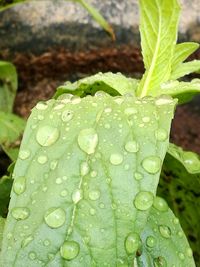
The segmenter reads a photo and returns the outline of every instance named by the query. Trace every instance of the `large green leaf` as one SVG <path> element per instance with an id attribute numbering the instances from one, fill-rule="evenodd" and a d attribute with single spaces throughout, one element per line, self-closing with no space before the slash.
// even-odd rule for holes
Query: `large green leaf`
<path id="1" fill-rule="evenodd" d="M 10 199 L 10 195 L 12 184 L 12 179 L 8 176 L 3 176 L 0 180 L 0 216 L 5 217 L 6 217 L 8 210 L 8 206 Z"/>
<path id="2" fill-rule="evenodd" d="M 157 197 L 154 200 L 154 205 L 151 209 L 148 221 L 142 234 L 142 243 L 141 256 L 137 258 L 138 267 L 163 267 L 172 266 L 191 267 L 195 265 L 192 255 L 192 251 L 190 247 L 183 231 L 179 223 L 179 221 L 168 207 L 164 199 Z"/>
<path id="3" fill-rule="evenodd" d="M 194 72 L 200 71 L 200 60 L 194 60 L 192 61 L 180 64 L 174 71 L 172 71 L 171 75 L 171 79 L 174 80 L 178 79 L 184 76 Z"/>
<path id="4" fill-rule="evenodd" d="M 22 134 L 25 127 L 25 121 L 19 117 L 11 113 L 7 113 L 3 112 L 0 111 L 0 130 L 1 128 L 0 135 L 0 144 L 4 150 L 12 160 L 15 160 L 18 153 L 18 148 L 20 144 L 19 139 L 20 139 Z"/>
<path id="5" fill-rule="evenodd" d="M 171 73 L 171 68 L 174 52 L 177 36 L 177 31 L 180 7 L 179 6 L 177 0 L 164 0 L 160 1 L 158 0 L 148 1 L 144 0 L 140 0 L 140 19 L 141 17 L 140 26 L 141 42 L 143 58 L 146 70 L 144 75 L 139 86 L 137 94 L 140 96 L 151 95 L 157 95 L 157 90 L 160 86 L 160 84 L 169 80 Z"/>
<path id="6" fill-rule="evenodd" d="M 200 244 L 200 230 L 199 226 L 200 216 L 200 161 L 198 156 L 194 153 L 182 150 L 182 149 L 171 144 L 164 162 L 163 169 L 159 186 L 158 190 L 158 194 L 166 198 L 170 206 L 176 215 L 180 220 L 180 222 L 189 240 L 191 246 L 194 252 L 195 259 L 198 267 L 200 263 L 200 254 L 199 250 Z"/>
<path id="7" fill-rule="evenodd" d="M 14 183 L 4 237 L 1 258 L 1 263 L 4 267 L 17 266 L 69 266 L 115 266 L 120 262 L 127 262 L 130 266 L 136 251 L 130 253 L 130 234 L 140 234 L 145 225 L 157 186 L 162 162 L 168 146 L 168 138 L 170 125 L 173 114 L 175 101 L 168 97 L 136 99 L 129 95 L 122 97 L 112 97 L 102 93 L 97 93 L 95 97 L 89 96 L 82 98 L 62 95 L 60 99 L 38 104 L 29 119 L 14 172 Z M 125 251 L 124 241 L 128 247 Z M 71 257 L 71 261 L 65 260 Z M 68 249 L 72 249 L 71 254 Z"/>
<path id="8" fill-rule="evenodd" d="M 8 62 L 0 61 L 0 111 L 8 112 L 12 112 L 14 99 L 16 94 L 17 88 L 17 75 L 16 70 L 13 64 Z"/>
<path id="9" fill-rule="evenodd" d="M 1 252 L 1 247 L 3 236 L 3 232 L 5 223 L 5 219 L 1 217 L 0 218 L 0 250 Z"/>
<path id="10" fill-rule="evenodd" d="M 121 94 L 122 95 L 126 93 L 131 93 L 135 96 L 135 92 L 138 85 L 138 80 L 126 77 L 120 73 L 115 74 L 110 72 L 106 73 L 99 73 L 89 77 L 81 79 L 76 82 L 72 83 L 71 82 L 67 82 L 63 85 L 59 87 L 58 88 L 56 93 L 53 98 L 56 98 L 62 94 L 64 94 L 68 93 L 82 97 L 83 97 L 89 94 L 89 95 L 93 95 L 98 91 L 104 91 L 109 94 L 113 96 L 119 95 Z"/>
<path id="11" fill-rule="evenodd" d="M 181 43 L 176 45 L 175 48 L 174 54 L 172 62 L 172 71 L 175 70 L 180 65 L 194 52 L 199 48 L 199 44 L 198 43 L 190 42 L 184 42 L 186 43 Z"/>

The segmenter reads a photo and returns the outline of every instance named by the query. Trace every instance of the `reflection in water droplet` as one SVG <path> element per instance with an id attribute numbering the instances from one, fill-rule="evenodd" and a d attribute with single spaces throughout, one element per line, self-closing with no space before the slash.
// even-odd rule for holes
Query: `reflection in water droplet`
<path id="1" fill-rule="evenodd" d="M 28 159 L 30 155 L 30 151 L 28 150 L 20 150 L 19 153 L 19 158 L 23 160 L 27 159 L 27 157 Z"/>
<path id="2" fill-rule="evenodd" d="M 143 178 L 143 174 L 139 173 L 140 172 L 135 172 L 134 176 L 136 180 L 141 180 Z"/>
<path id="3" fill-rule="evenodd" d="M 52 228 L 58 228 L 62 226 L 65 222 L 66 218 L 66 214 L 64 210 L 62 208 L 58 208 L 54 207 L 56 208 L 50 208 L 45 214 L 44 219 L 47 225 Z"/>
<path id="4" fill-rule="evenodd" d="M 79 253 L 80 247 L 78 243 L 74 241 L 65 241 L 61 247 L 60 249 L 60 253 L 63 258 L 67 260 L 71 260 L 75 258 Z"/>
<path id="5" fill-rule="evenodd" d="M 111 164 L 116 165 L 120 165 L 123 161 L 123 156 L 119 153 L 113 153 L 112 155 L 111 153 L 110 160 Z"/>
<path id="6" fill-rule="evenodd" d="M 158 141 L 165 141 L 167 139 L 168 135 L 167 131 L 164 129 L 160 128 L 155 131 L 155 136 Z"/>
<path id="7" fill-rule="evenodd" d="M 170 238 L 171 236 L 171 231 L 169 227 L 165 225 L 160 225 L 159 227 L 159 231 L 161 235 L 165 238 Z"/>
<path id="8" fill-rule="evenodd" d="M 160 172 L 161 166 L 161 159 L 159 157 L 155 156 L 148 156 L 150 157 L 146 157 L 142 162 L 142 166 L 147 172 L 151 174 L 156 174 L 159 170 Z"/>
<path id="9" fill-rule="evenodd" d="M 51 126 L 45 125 L 47 126 L 40 127 L 37 132 L 36 137 L 37 142 L 42 146 L 46 146 L 45 147 L 49 146 L 53 144 L 58 140 L 59 136 L 59 130 L 56 128 Z"/>
<path id="10" fill-rule="evenodd" d="M 71 120 L 73 118 L 74 114 L 74 112 L 70 110 L 67 110 L 62 113 L 61 118 L 63 122 L 67 122 Z"/>
<path id="11" fill-rule="evenodd" d="M 82 150 L 88 154 L 93 154 L 95 151 L 96 147 L 98 143 L 98 136 L 95 130 L 96 129 L 90 128 L 86 129 L 81 130 L 78 136 L 78 142 L 79 146 Z"/>
<path id="12" fill-rule="evenodd" d="M 72 200 L 76 205 L 83 197 L 83 190 L 79 189 L 78 189 L 74 190 L 74 192 L 72 194 Z"/>
<path id="13" fill-rule="evenodd" d="M 141 244 L 140 236 L 136 233 L 129 233 L 125 240 L 125 247 L 127 254 L 135 254 L 139 248 Z"/>
<path id="14" fill-rule="evenodd" d="M 155 246 L 156 240 L 153 236 L 148 236 L 146 240 L 146 245 L 151 248 L 153 248 Z"/>
<path id="15" fill-rule="evenodd" d="M 14 180 L 14 184 L 13 187 L 15 193 L 19 195 L 20 194 L 21 194 L 25 191 L 26 185 L 26 177 L 22 176 L 18 177 Z"/>
<path id="16" fill-rule="evenodd" d="M 86 176 L 89 172 L 90 171 L 89 164 L 86 162 L 82 162 L 80 166 L 80 172 L 81 176 Z"/>
<path id="17" fill-rule="evenodd" d="M 100 198 L 100 191 L 98 190 L 93 190 L 89 192 L 89 198 L 94 201 Z"/>
<path id="18" fill-rule="evenodd" d="M 157 196 L 154 198 L 153 206 L 159 211 L 160 211 L 164 212 L 168 210 L 168 206 L 167 202 L 162 198 Z"/>
<path id="19" fill-rule="evenodd" d="M 11 212 L 11 213 L 14 219 L 15 218 L 17 220 L 23 220 L 29 217 L 30 213 L 29 209 L 24 207 L 15 207 L 17 208 L 13 208 Z"/>
<path id="20" fill-rule="evenodd" d="M 142 191 L 138 193 L 137 194 L 134 200 L 134 204 L 137 209 L 142 210 L 146 210 L 150 208 L 152 206 L 154 197 L 152 193 L 150 192 L 144 191 Z"/>
<path id="21" fill-rule="evenodd" d="M 139 151 L 139 144 L 135 141 L 128 141 L 125 145 L 125 146 L 126 151 L 133 153 L 135 153 Z"/>

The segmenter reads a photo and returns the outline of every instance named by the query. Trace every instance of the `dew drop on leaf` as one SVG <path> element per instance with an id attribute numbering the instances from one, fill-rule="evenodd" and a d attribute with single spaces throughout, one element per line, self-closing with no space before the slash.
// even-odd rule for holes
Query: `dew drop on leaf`
<path id="1" fill-rule="evenodd" d="M 136 253 L 139 248 L 141 244 L 140 236 L 136 233 L 129 233 L 125 240 L 125 247 L 127 254 L 132 254 Z"/>
<path id="2" fill-rule="evenodd" d="M 20 150 L 19 153 L 19 158 L 23 160 L 27 159 L 27 157 L 28 159 L 30 155 L 30 151 L 28 150 Z"/>
<path id="3" fill-rule="evenodd" d="M 37 158 L 38 163 L 43 165 L 44 164 L 48 161 L 48 159 L 46 155 L 42 155 Z"/>
<path id="4" fill-rule="evenodd" d="M 167 263 L 165 259 L 166 258 L 159 256 L 161 257 L 155 258 L 153 262 L 154 262 L 154 266 L 157 267 L 167 267 Z"/>
<path id="5" fill-rule="evenodd" d="M 34 252 L 30 252 L 29 255 L 29 259 L 34 260 L 36 259 L 36 253 Z"/>
<path id="6" fill-rule="evenodd" d="M 148 156 L 150 157 L 146 157 L 142 162 L 142 166 L 144 169 L 146 171 L 151 174 L 155 174 L 160 171 L 161 167 L 161 159 L 159 157 L 155 156 Z"/>
<path id="7" fill-rule="evenodd" d="M 94 128 L 88 128 L 86 129 L 81 130 L 78 136 L 78 143 L 80 148 L 89 155 L 94 153 L 97 145 L 98 143 L 98 136 Z"/>
<path id="8" fill-rule="evenodd" d="M 159 231 L 162 236 L 162 237 L 166 238 L 170 238 L 171 236 L 171 231 L 169 227 L 165 225 L 160 225 L 159 227 Z"/>
<path id="9" fill-rule="evenodd" d="M 133 153 L 135 153 L 139 151 L 139 144 L 135 141 L 128 141 L 125 145 L 125 146 L 126 151 Z"/>
<path id="10" fill-rule="evenodd" d="M 65 112 L 64 110 L 61 116 L 61 118 L 63 122 L 67 122 L 71 120 L 72 119 L 74 115 L 73 111 L 69 110 L 65 110 Z"/>
<path id="11" fill-rule="evenodd" d="M 61 247 L 60 249 L 60 253 L 62 257 L 63 258 L 67 260 L 71 260 L 78 256 L 80 248 L 79 244 L 77 242 L 73 241 L 65 241 Z"/>
<path id="12" fill-rule="evenodd" d="M 50 242 L 47 238 L 46 240 L 44 240 L 43 244 L 45 245 L 43 246 L 47 246 L 46 247 L 50 245 Z"/>
<path id="13" fill-rule="evenodd" d="M 46 146 L 44 147 L 50 146 L 56 142 L 58 140 L 59 136 L 59 130 L 57 128 L 47 125 L 46 126 L 40 127 L 37 132 L 36 137 L 37 142 L 42 146 Z"/>
<path id="14" fill-rule="evenodd" d="M 80 165 L 80 172 L 81 176 L 85 176 L 89 173 L 90 169 L 88 163 L 86 162 L 82 162 Z"/>
<path id="15" fill-rule="evenodd" d="M 197 155 L 191 152 L 184 152 L 182 155 L 184 163 L 185 163 L 186 167 L 192 171 L 196 171 L 200 170 L 200 162 Z"/>
<path id="16" fill-rule="evenodd" d="M 92 208 L 90 210 L 90 215 L 92 215 L 92 216 L 96 214 L 96 210 Z"/>
<path id="17" fill-rule="evenodd" d="M 143 174 L 139 173 L 140 172 L 135 172 L 134 176 L 136 180 L 141 180 L 143 178 Z"/>
<path id="18" fill-rule="evenodd" d="M 40 102 L 38 104 L 37 102 L 36 109 L 39 110 L 46 110 L 48 106 L 46 103 Z"/>
<path id="19" fill-rule="evenodd" d="M 155 136 L 158 141 L 164 141 L 168 138 L 168 134 L 166 130 L 161 128 L 157 129 L 155 132 Z"/>
<path id="20" fill-rule="evenodd" d="M 23 220 L 29 217 L 30 213 L 29 209 L 24 207 L 15 207 L 17 208 L 13 208 L 11 212 L 11 213 L 14 219 L 15 218 L 17 220 Z"/>
<path id="21" fill-rule="evenodd" d="M 155 246 L 156 240 L 153 236 L 148 236 L 146 240 L 146 245 L 151 248 L 153 248 Z"/>
<path id="22" fill-rule="evenodd" d="M 181 260 L 184 260 L 185 258 L 184 254 L 180 252 L 178 255 Z"/>
<path id="23" fill-rule="evenodd" d="M 150 117 L 146 116 L 142 118 L 142 121 L 146 123 L 150 121 Z"/>
<path id="24" fill-rule="evenodd" d="M 22 176 L 18 177 L 14 180 L 14 183 L 13 188 L 15 193 L 19 195 L 23 193 L 25 191 L 26 185 L 26 177 Z"/>
<path id="25" fill-rule="evenodd" d="M 62 190 L 60 193 L 61 198 L 62 197 L 66 197 L 68 195 L 68 191 L 65 189 L 66 190 Z"/>
<path id="26" fill-rule="evenodd" d="M 137 109 L 133 107 L 128 107 L 130 108 L 126 108 L 124 111 L 125 115 L 129 116 L 135 114 L 139 113 L 138 112 L 138 110 Z"/>
<path id="27" fill-rule="evenodd" d="M 72 200 L 76 205 L 83 197 L 83 190 L 79 189 L 77 189 L 73 191 L 72 196 Z"/>
<path id="28" fill-rule="evenodd" d="M 47 210 L 47 212 L 45 214 L 44 219 L 47 225 L 52 228 L 58 228 L 62 226 L 65 222 L 66 218 L 66 214 L 65 212 L 62 208 L 58 208 L 54 207 Z"/>
<path id="29" fill-rule="evenodd" d="M 100 191 L 98 190 L 93 190 L 89 192 L 89 196 L 90 200 L 93 200 L 94 201 L 99 199 L 100 197 Z"/>
<path id="30" fill-rule="evenodd" d="M 193 255 L 193 253 L 191 248 L 187 248 L 186 253 L 186 254 L 190 259 Z"/>
<path id="31" fill-rule="evenodd" d="M 139 210 L 146 210 L 150 208 L 152 206 L 154 197 L 152 193 L 147 191 L 142 191 L 138 193 L 137 192 L 136 198 L 135 196 L 134 203 L 135 207 Z"/>
<path id="32" fill-rule="evenodd" d="M 21 247 L 24 248 L 32 241 L 34 240 L 33 236 L 29 235 L 31 236 L 29 236 L 25 239 L 22 241 Z"/>
<path id="33" fill-rule="evenodd" d="M 54 161 L 51 161 L 50 165 L 50 169 L 53 170 L 55 170 L 57 166 L 58 162 L 57 160 L 52 160 Z"/>
<path id="34" fill-rule="evenodd" d="M 153 205 L 154 207 L 155 208 L 159 211 L 164 212 L 168 210 L 168 205 L 167 203 L 163 198 L 156 196 L 154 199 Z"/>
<path id="35" fill-rule="evenodd" d="M 114 165 L 120 165 L 123 161 L 123 156 L 119 153 L 113 153 L 112 155 L 111 153 L 110 159 L 110 163 Z"/>

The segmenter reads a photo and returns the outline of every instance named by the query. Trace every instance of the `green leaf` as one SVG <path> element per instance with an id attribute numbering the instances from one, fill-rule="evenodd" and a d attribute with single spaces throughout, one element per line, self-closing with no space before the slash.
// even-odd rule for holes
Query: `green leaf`
<path id="1" fill-rule="evenodd" d="M 0 180 L 0 216 L 5 217 L 6 217 L 8 210 L 8 206 L 10 199 L 10 195 L 12 184 L 12 179 L 8 176 L 3 176 Z"/>
<path id="2" fill-rule="evenodd" d="M 200 92 L 200 79 L 195 79 L 190 82 L 183 82 L 175 81 L 171 81 L 161 84 L 159 91 L 158 89 L 158 94 L 164 94 L 172 96 L 172 97 L 177 98 L 179 99 L 179 103 L 184 103 L 189 101 L 187 100 L 191 100 L 192 97 Z"/>
<path id="3" fill-rule="evenodd" d="M 192 251 L 190 247 L 183 231 L 179 223 L 179 221 L 168 207 L 164 199 L 157 197 L 154 200 L 154 205 L 151 209 L 148 221 L 142 234 L 142 241 L 143 245 L 141 250 L 142 252 L 141 256 L 137 258 L 138 263 L 138 267 L 149 267 L 153 266 L 158 267 L 177 266 L 186 267 L 190 266 L 191 267 L 195 265 L 192 255 Z"/>
<path id="4" fill-rule="evenodd" d="M 0 130 L 1 128 L 0 135 L 0 144 L 1 146 L 9 157 L 13 160 L 15 160 L 18 153 L 18 148 L 20 144 L 19 139 L 21 138 L 23 131 L 25 127 L 25 121 L 21 118 L 11 113 L 5 113 L 0 111 Z"/>
<path id="5" fill-rule="evenodd" d="M 16 70 L 13 64 L 8 62 L 0 61 L 0 111 L 8 112 L 12 112 L 13 106 L 14 101 L 17 89 L 17 75 Z"/>
<path id="6" fill-rule="evenodd" d="M 186 42 L 175 45 L 175 49 L 174 54 L 172 62 L 172 71 L 175 71 L 178 66 L 182 63 L 194 52 L 199 48 L 199 44 L 194 42 Z"/>
<path id="7" fill-rule="evenodd" d="M 1 217 L 0 218 L 0 250 L 1 252 L 1 247 L 3 236 L 3 232 L 5 223 L 5 219 Z"/>
<path id="8" fill-rule="evenodd" d="M 170 77 L 171 71 L 171 66 L 173 58 L 175 46 L 177 38 L 178 19 L 179 19 L 180 8 L 176 0 L 166 0 L 160 1 L 156 0 L 148 1 L 144 0 L 140 0 L 140 18 L 141 16 L 140 26 L 141 42 L 143 58 L 146 70 L 140 83 L 138 90 L 137 95 L 142 97 L 148 95 L 156 95 L 161 83 L 168 81 Z"/>
<path id="9" fill-rule="evenodd" d="M 88 1 L 82 0 L 74 0 L 75 2 L 79 2 L 89 13 L 100 26 L 111 35 L 112 39 L 115 40 L 115 36 L 114 32 L 112 28 L 109 24 L 99 12 L 99 11 L 87 2 Z"/>
<path id="10" fill-rule="evenodd" d="M 13 175 L 14 183 L 4 237 L 1 258 L 1 263 L 4 267 L 17 266 L 60 266 L 103 266 L 108 263 L 112 266 L 116 266 L 119 259 L 131 264 L 135 255 L 135 250 L 128 256 L 124 246 L 125 239 L 127 248 L 130 252 L 129 239 L 129 233 L 140 234 L 146 223 L 158 182 L 161 167 L 168 145 L 169 130 L 176 100 L 167 97 L 138 99 L 128 95 L 121 97 L 112 97 L 99 91 L 94 97 L 77 98 L 68 95 L 64 98 L 37 104 L 28 121 Z M 69 255 L 67 247 L 72 248 L 74 253 Z M 42 116 L 44 120 L 38 120 L 38 116 Z M 11 232 L 12 236 L 9 240 L 7 236 Z M 74 258 L 70 262 L 63 258 L 67 259 Z M 12 250 L 8 249 L 12 244 Z"/>
<path id="11" fill-rule="evenodd" d="M 58 98 L 60 95 L 68 93 L 82 97 L 83 97 L 89 94 L 89 95 L 93 95 L 98 91 L 103 91 L 110 94 L 110 95 L 115 96 L 120 94 L 123 95 L 126 93 L 131 93 L 135 96 L 135 92 L 138 85 L 138 80 L 126 77 L 120 73 L 114 74 L 110 72 L 106 73 L 99 73 L 89 77 L 81 79 L 78 81 L 73 83 L 69 82 L 67 82 L 63 85 L 59 87 L 58 88 L 56 93 L 53 98 Z"/>
<path id="12" fill-rule="evenodd" d="M 200 180 L 200 163 L 199 156 L 192 152 L 184 151 L 180 148 L 172 144 L 171 143 L 164 162 L 163 168 L 159 185 L 158 190 L 158 194 L 165 197 L 171 208 L 175 214 L 180 220 L 180 222 L 194 252 L 194 256 L 196 261 L 198 267 L 200 263 L 200 254 L 199 250 L 200 244 L 200 230 L 199 226 L 200 216 L 200 200 L 199 196 Z"/>
<path id="13" fill-rule="evenodd" d="M 180 64 L 173 72 L 172 70 L 171 79 L 174 80 L 175 80 L 185 76 L 186 75 L 190 75 L 188 74 L 200 71 L 200 60 L 194 60 L 192 61 Z"/>

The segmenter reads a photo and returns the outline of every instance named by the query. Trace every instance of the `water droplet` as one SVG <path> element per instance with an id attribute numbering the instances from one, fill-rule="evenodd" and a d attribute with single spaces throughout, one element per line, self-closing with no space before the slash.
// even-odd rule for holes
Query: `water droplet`
<path id="1" fill-rule="evenodd" d="M 126 108 L 124 111 L 124 113 L 128 116 L 135 114 L 139 113 L 138 112 L 137 109 L 133 107 L 128 107 L 130 108 Z"/>
<path id="2" fill-rule="evenodd" d="M 146 158 L 142 161 L 142 166 L 147 172 L 151 174 L 155 174 L 160 171 L 161 167 L 161 159 L 159 157 L 155 156 L 150 156 Z"/>
<path id="3" fill-rule="evenodd" d="M 142 191 L 138 193 L 137 194 L 134 200 L 134 204 L 137 209 L 141 210 L 145 210 L 149 209 L 152 205 L 153 203 L 154 195 L 150 192 L 144 191 Z"/>
<path id="4" fill-rule="evenodd" d="M 25 239 L 22 241 L 21 247 L 24 248 L 32 241 L 34 240 L 33 236 L 29 235 L 31 236 L 29 236 Z"/>
<path id="5" fill-rule="evenodd" d="M 155 246 L 156 240 L 153 236 L 148 236 L 146 240 L 146 245 L 151 248 L 153 248 Z"/>
<path id="6" fill-rule="evenodd" d="M 94 201 L 99 199 L 100 197 L 100 191 L 98 190 L 93 190 L 89 192 L 89 198 Z"/>
<path id="7" fill-rule="evenodd" d="M 111 127 L 109 123 L 106 123 L 104 126 L 105 129 L 110 129 Z"/>
<path id="8" fill-rule="evenodd" d="M 162 198 L 157 196 L 154 198 L 153 206 L 159 211 L 160 211 L 164 212 L 168 210 L 168 206 L 167 202 Z"/>
<path id="9" fill-rule="evenodd" d="M 54 108 L 52 109 L 57 110 L 63 109 L 65 105 L 63 104 L 56 104 Z"/>
<path id="10" fill-rule="evenodd" d="M 79 146 L 82 150 L 88 154 L 93 154 L 95 151 L 96 147 L 98 143 L 98 136 L 95 130 L 96 129 L 90 128 L 86 129 L 81 130 L 78 136 L 78 142 Z"/>
<path id="11" fill-rule="evenodd" d="M 190 259 L 193 255 L 193 253 L 191 248 L 187 248 L 186 250 L 186 254 Z"/>
<path id="12" fill-rule="evenodd" d="M 135 254 L 139 248 L 141 244 L 140 236 L 136 233 L 129 233 L 125 240 L 125 247 L 127 254 Z"/>
<path id="13" fill-rule="evenodd" d="M 185 258 L 185 257 L 183 253 L 179 253 L 178 255 L 181 260 L 184 260 Z"/>
<path id="14" fill-rule="evenodd" d="M 128 141 L 125 145 L 125 146 L 126 151 L 133 153 L 135 153 L 139 151 L 139 144 L 135 141 Z"/>
<path id="15" fill-rule="evenodd" d="M 59 136 L 59 130 L 57 128 L 50 126 L 46 125 L 38 129 L 36 136 L 36 139 L 38 143 L 42 146 L 49 146 L 53 144 L 58 140 Z"/>
<path id="16" fill-rule="evenodd" d="M 112 155 L 111 153 L 110 160 L 111 164 L 116 165 L 120 165 L 123 161 L 123 156 L 119 153 L 113 153 Z"/>
<path id="17" fill-rule="evenodd" d="M 102 210 L 103 209 L 105 208 L 105 204 L 104 203 L 100 203 L 99 206 Z"/>
<path id="18" fill-rule="evenodd" d="M 67 260 L 71 260 L 75 258 L 76 258 L 79 253 L 80 247 L 78 243 L 74 241 L 65 241 L 61 247 L 60 249 L 60 253 L 63 258 Z"/>
<path id="19" fill-rule="evenodd" d="M 45 241 L 44 239 L 44 243 L 43 241 L 44 246 L 49 246 L 50 244 L 50 242 L 47 238 Z"/>
<path id="20" fill-rule="evenodd" d="M 105 113 L 109 113 L 112 112 L 112 109 L 109 107 L 105 108 L 104 111 Z"/>
<path id="21" fill-rule="evenodd" d="M 155 104 L 158 106 L 163 105 L 172 104 L 174 102 L 171 96 L 167 95 L 162 95 L 164 96 L 161 96 L 155 100 Z"/>
<path id="22" fill-rule="evenodd" d="M 19 195 L 20 194 L 21 194 L 25 191 L 26 185 L 26 177 L 22 176 L 18 177 L 14 180 L 14 184 L 13 187 L 15 193 Z"/>
<path id="23" fill-rule="evenodd" d="M 31 260 L 35 260 L 36 258 L 36 253 L 35 252 L 31 252 L 29 253 L 29 257 Z"/>
<path id="24" fill-rule="evenodd" d="M 161 235 L 165 238 L 170 238 L 171 236 L 171 231 L 169 227 L 165 225 L 160 225 L 159 227 L 159 231 Z"/>
<path id="25" fill-rule="evenodd" d="M 174 224 L 178 224 L 179 223 L 179 219 L 178 218 L 174 218 L 173 221 Z"/>
<path id="26" fill-rule="evenodd" d="M 28 159 L 30 155 L 30 151 L 28 150 L 20 150 L 19 153 L 19 158 L 23 160 L 27 159 L 27 157 Z"/>
<path id="27" fill-rule="evenodd" d="M 74 116 L 74 112 L 70 110 L 66 110 L 62 113 L 61 118 L 63 122 L 67 122 L 70 121 L 73 117 Z"/>
<path id="28" fill-rule="evenodd" d="M 48 106 L 47 104 L 43 102 L 39 102 L 38 104 L 37 102 L 36 109 L 41 110 L 46 110 Z"/>
<path id="29" fill-rule="evenodd" d="M 58 162 L 57 160 L 52 160 L 54 161 L 51 161 L 50 165 L 50 169 L 53 170 L 55 170 L 57 166 Z"/>
<path id="30" fill-rule="evenodd" d="M 56 208 L 50 208 L 45 214 L 44 219 L 47 225 L 52 228 L 58 228 L 62 226 L 65 222 L 66 218 L 66 214 L 64 210 L 62 208 L 58 208 L 54 207 Z"/>
<path id="31" fill-rule="evenodd" d="M 150 117 L 146 116 L 142 118 L 142 121 L 146 123 L 150 121 Z"/>
<path id="32" fill-rule="evenodd" d="M 96 210 L 92 208 L 90 209 L 90 213 L 92 216 L 96 214 Z"/>
<path id="33" fill-rule="evenodd" d="M 135 172 L 134 176 L 136 180 L 140 180 L 143 179 L 143 174 L 139 173 L 140 172 Z"/>
<path id="34" fill-rule="evenodd" d="M 168 138 L 168 134 L 166 130 L 161 128 L 157 129 L 155 132 L 155 136 L 158 141 L 164 141 Z"/>
<path id="35" fill-rule="evenodd" d="M 193 172 L 196 171 L 200 170 L 200 163 L 199 159 L 197 155 L 191 152 L 184 152 L 182 155 L 183 160 L 186 166 L 189 170 Z"/>
<path id="36" fill-rule="evenodd" d="M 82 162 L 80 166 L 80 172 L 81 176 L 86 176 L 89 172 L 90 171 L 89 164 L 86 162 Z"/>
<path id="37" fill-rule="evenodd" d="M 94 178 L 97 176 L 97 171 L 93 170 L 94 171 L 91 171 L 90 175 L 93 179 Z"/>
<path id="38" fill-rule="evenodd" d="M 55 182 L 57 183 L 55 184 L 62 184 L 63 182 L 61 178 L 59 178 L 61 177 L 57 178 Z"/>
<path id="39" fill-rule="evenodd" d="M 166 258 L 164 258 L 160 256 L 161 257 L 159 257 L 155 259 L 154 260 L 154 267 L 167 267 L 167 263 L 165 259 Z"/>
<path id="40" fill-rule="evenodd" d="M 81 102 L 81 98 L 77 96 L 74 95 L 71 99 L 71 103 L 74 104 L 79 104 Z"/>
<path id="41" fill-rule="evenodd" d="M 12 216 L 17 220 L 23 220 L 29 217 L 30 213 L 29 209 L 24 207 L 15 207 L 17 208 L 13 208 L 11 212 Z"/>
<path id="42" fill-rule="evenodd" d="M 66 197 L 68 195 L 68 191 L 66 190 L 62 190 L 60 194 L 61 197 Z"/>
<path id="43" fill-rule="evenodd" d="M 83 191 L 81 189 L 77 189 L 73 191 L 75 192 L 72 193 L 72 200 L 76 205 L 83 197 Z"/>
<path id="44" fill-rule="evenodd" d="M 42 155 L 38 157 L 37 160 L 39 164 L 45 164 L 48 160 L 47 156 L 46 155 Z"/>

